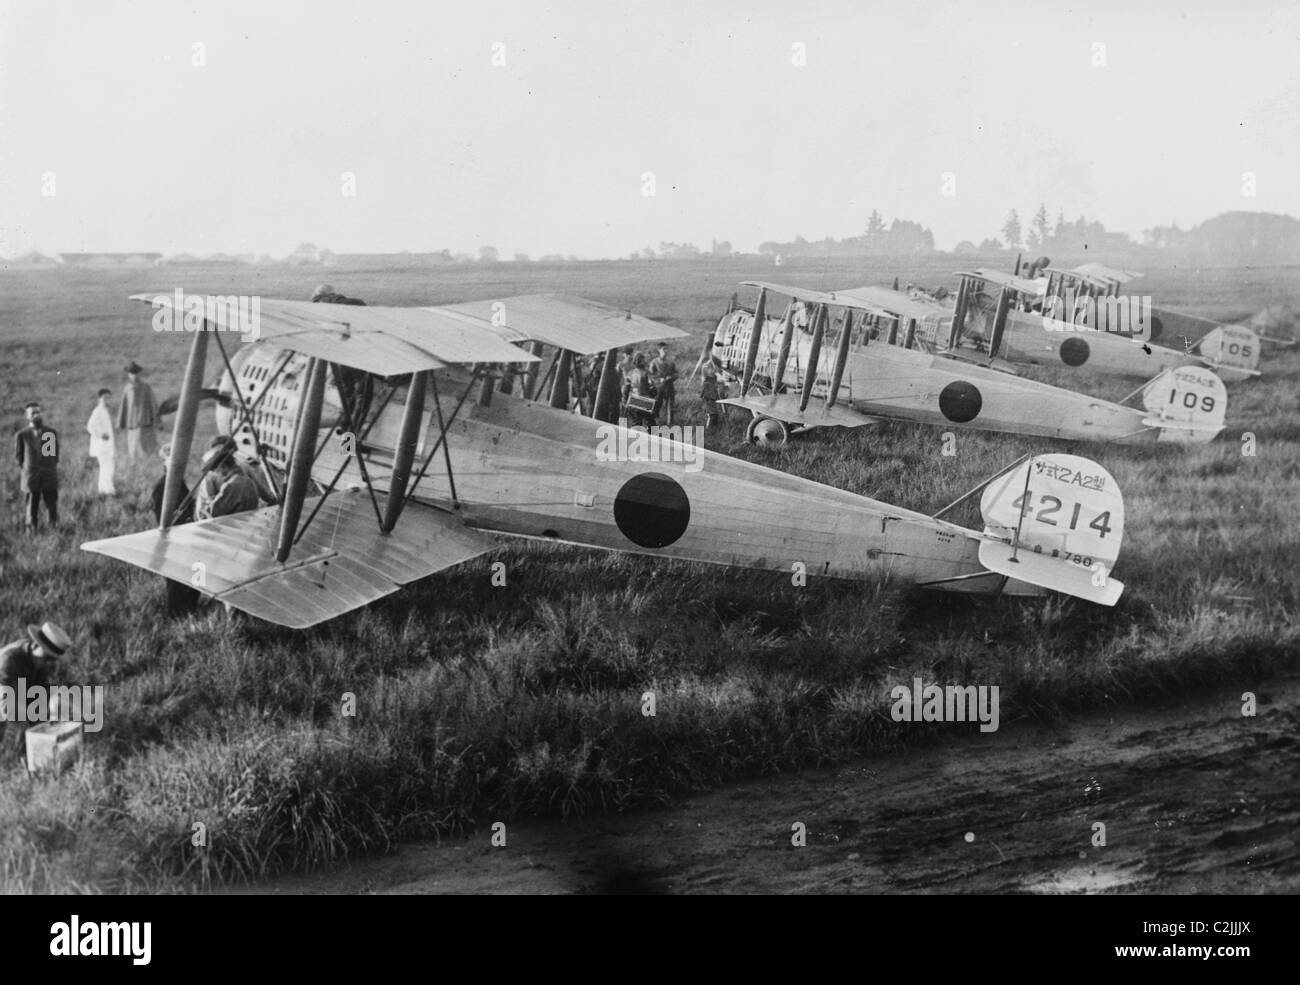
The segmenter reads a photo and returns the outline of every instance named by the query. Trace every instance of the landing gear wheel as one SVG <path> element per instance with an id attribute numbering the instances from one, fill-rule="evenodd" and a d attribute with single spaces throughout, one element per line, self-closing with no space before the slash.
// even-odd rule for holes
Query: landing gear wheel
<path id="1" fill-rule="evenodd" d="M 780 448 L 789 440 L 789 429 L 785 423 L 777 419 L 760 416 L 755 416 L 749 423 L 746 430 L 746 442 L 767 448 Z"/>

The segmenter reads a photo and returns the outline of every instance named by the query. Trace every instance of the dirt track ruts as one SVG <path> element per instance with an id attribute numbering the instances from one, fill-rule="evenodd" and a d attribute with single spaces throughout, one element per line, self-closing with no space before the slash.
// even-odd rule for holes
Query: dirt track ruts
<path id="1" fill-rule="evenodd" d="M 1300 879 L 1300 676 L 1258 685 L 1258 715 L 1241 715 L 1241 688 L 1210 692 L 1149 708 L 1078 717 L 1056 726 L 1012 725 L 985 736 L 971 730 L 933 744 L 832 769 L 747 781 L 654 811 L 569 821 L 510 822 L 506 848 L 490 847 L 490 820 L 471 838 L 404 846 L 391 857 L 358 860 L 333 873 L 276 880 L 251 891 L 285 893 L 450 893 L 1039 892 L 1244 893 L 1297 891 Z M 792 823 L 807 825 L 807 847 L 791 846 Z M 1105 823 L 1105 847 L 1093 847 L 1093 823 Z"/>

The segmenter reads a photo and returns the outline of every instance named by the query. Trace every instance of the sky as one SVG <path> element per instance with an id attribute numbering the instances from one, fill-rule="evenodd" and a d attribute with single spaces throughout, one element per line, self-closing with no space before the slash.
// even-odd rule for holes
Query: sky
<path id="1" fill-rule="evenodd" d="M 0 253 L 100 251 L 285 254 L 304 241 L 339 252 L 476 251 L 616 257 L 662 242 L 728 242 L 748 252 L 764 241 L 860 235 L 872 210 L 928 226 L 940 248 L 997 235 L 1011 207 L 1027 222 L 1039 204 L 1134 235 L 1158 224 L 1189 226 L 1229 209 L 1300 214 L 1300 4 L 1256 0 L 1152 2 L 1137 11 L 1129 0 L 1062 2 L 839 2 L 831 0 L 456 3 L 106 0 L 0 0 Z"/>

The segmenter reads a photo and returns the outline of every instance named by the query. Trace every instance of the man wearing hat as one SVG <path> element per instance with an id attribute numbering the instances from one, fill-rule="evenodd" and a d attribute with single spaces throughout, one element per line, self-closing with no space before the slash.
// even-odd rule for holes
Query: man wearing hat
<path id="1" fill-rule="evenodd" d="M 58 525 L 58 436 L 55 430 L 44 425 L 41 406 L 33 401 L 25 406 L 27 425 L 15 434 L 15 459 L 20 471 L 20 486 L 25 498 L 25 521 L 28 532 L 35 533 L 38 529 L 40 503 L 44 502 L 52 529 Z"/>
<path id="2" fill-rule="evenodd" d="M 28 638 L 18 640 L 0 649 L 0 686 L 12 689 L 2 694 L 17 694 L 20 690 L 20 683 L 28 689 L 39 686 L 47 687 L 60 659 L 71 648 L 71 640 L 61 627 L 47 621 L 39 626 L 32 624 L 27 626 Z M 0 721 L 0 763 L 10 760 L 10 753 L 3 740 L 7 720 L 18 720 L 18 710 L 6 707 Z M 20 741 L 23 730 L 17 729 Z"/>
<path id="3" fill-rule="evenodd" d="M 201 464 L 205 472 L 197 488 L 195 508 L 196 519 L 201 521 L 258 508 L 261 500 L 271 498 L 260 489 L 257 482 L 244 471 L 235 455 L 238 445 L 230 436 L 216 436 L 202 457 Z"/>
<path id="4" fill-rule="evenodd" d="M 133 461 L 153 453 L 155 446 L 155 430 L 160 424 L 155 398 L 149 385 L 139 378 L 146 371 L 137 363 L 133 361 L 123 369 L 129 379 L 119 404 L 117 426 L 126 433 L 128 458 Z"/>

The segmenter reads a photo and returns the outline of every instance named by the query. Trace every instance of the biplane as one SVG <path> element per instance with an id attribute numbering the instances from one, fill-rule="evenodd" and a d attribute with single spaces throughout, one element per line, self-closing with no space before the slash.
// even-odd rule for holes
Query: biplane
<path id="1" fill-rule="evenodd" d="M 1145 379 L 1169 369 L 1192 365 L 1207 367 L 1227 383 L 1259 376 L 1261 340 L 1248 326 L 1223 324 L 1154 307 L 1140 298 L 1120 293 L 1123 285 L 1140 274 L 1090 263 L 1071 269 L 1045 267 L 1045 276 L 1031 279 L 986 268 L 961 273 L 954 314 L 957 327 L 951 350 L 1013 362 L 1056 366 L 1088 373 Z"/>
<path id="2" fill-rule="evenodd" d="M 260 339 L 228 355 L 221 330 L 195 332 L 179 397 L 159 528 L 82 544 L 84 548 L 188 585 L 249 615 L 288 627 L 306 628 L 364 606 L 418 579 L 497 549 L 500 535 L 742 567 L 849 579 L 898 581 L 954 592 L 1033 595 L 1054 591 L 1113 606 L 1123 586 L 1108 575 L 1121 545 L 1125 513 L 1119 487 L 1102 466 L 1075 456 L 1049 454 L 1020 460 L 931 517 L 709 451 L 688 466 L 670 436 L 633 432 L 607 419 L 616 412 L 614 353 L 624 345 L 683 334 L 666 325 L 578 298 L 538 295 L 430 308 L 363 307 L 262 300 Z M 210 338 L 216 340 L 223 366 L 217 424 L 273 468 L 276 504 L 193 523 L 174 523 L 196 423 Z M 571 412 L 566 367 L 578 352 L 606 352 L 594 417 Z M 979 493 L 984 529 L 965 529 L 943 515 Z M 602 456 L 598 450 L 612 430 L 649 455 Z M 544 376 L 538 369 L 548 352 L 552 363 Z"/>
<path id="3" fill-rule="evenodd" d="M 957 322 L 953 310 L 937 302 L 880 287 L 857 288 L 829 293 L 762 282 L 745 282 L 759 291 L 755 309 L 736 308 L 722 317 L 711 345 L 716 366 L 735 377 L 740 391 L 722 401 L 752 413 L 746 436 L 752 443 L 780 447 L 792 434 L 827 426 L 862 427 L 892 418 L 945 427 L 1005 432 L 1055 438 L 1133 443 L 1163 442 L 1200 443 L 1213 439 L 1225 425 L 1226 391 L 1214 373 L 1194 366 L 1165 369 L 1119 404 L 1007 373 L 998 366 L 968 364 L 953 353 Z M 768 317 L 768 298 L 774 295 L 788 298 L 783 315 Z M 1004 316 L 1010 295 L 1002 293 L 999 314 Z"/>

